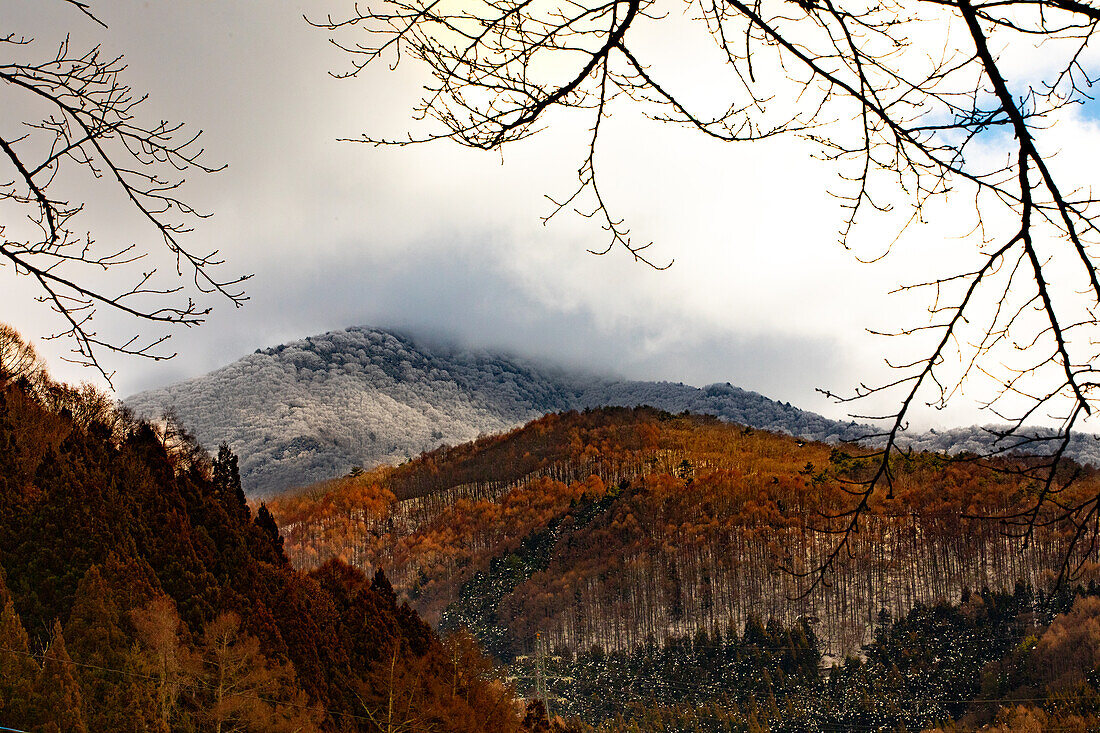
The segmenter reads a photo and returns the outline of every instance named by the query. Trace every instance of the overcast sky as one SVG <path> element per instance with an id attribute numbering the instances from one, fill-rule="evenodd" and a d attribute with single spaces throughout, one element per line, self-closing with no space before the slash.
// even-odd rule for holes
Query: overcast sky
<path id="1" fill-rule="evenodd" d="M 583 151 L 579 137 L 588 120 L 562 115 L 548 131 L 497 154 L 467 150 L 450 143 L 390 149 L 338 141 L 364 132 L 396 136 L 407 128 L 418 80 L 406 70 L 338 81 L 327 72 L 346 68 L 347 61 L 302 14 L 342 13 L 342 0 L 189 0 L 185 2 L 92 1 L 91 6 L 109 28 L 101 29 L 58 0 L 0 0 L 0 27 L 29 33 L 47 48 L 70 32 L 74 43 L 97 43 L 128 58 L 130 85 L 149 93 L 145 114 L 201 127 L 209 161 L 229 164 L 221 174 L 190 177 L 184 197 L 215 216 L 198 222 L 186 241 L 197 249 L 219 249 L 226 258 L 225 273 L 253 273 L 245 308 L 219 301 L 203 327 L 175 332 L 170 344 L 179 356 L 164 363 L 109 358 L 120 396 L 203 373 L 259 348 L 352 324 L 379 326 L 633 378 L 681 381 L 698 385 L 725 381 L 840 419 L 847 412 L 814 392 L 817 386 L 839 391 L 887 376 L 882 357 L 892 346 L 864 332 L 919 318 L 924 301 L 887 295 L 902 281 L 970 251 L 959 238 L 970 226 L 964 202 L 937 202 L 884 262 L 862 265 L 835 241 L 842 214 L 827 190 L 837 172 L 811 158 L 812 148 L 793 139 L 730 147 L 636 118 L 626 106 L 607 122 L 600 157 L 608 199 L 658 261 L 676 260 L 669 270 L 654 273 L 617 250 L 599 258 L 585 251 L 604 247 L 603 233 L 582 217 L 564 215 L 543 227 L 549 196 L 569 195 Z M 30 336 L 48 335 L 58 325 L 9 268 L 0 268 L 0 317 Z M 1097 126 L 1083 111 L 1065 115 L 1059 132 L 1080 171 L 1099 169 Z M 917 423 L 935 426 L 988 421 L 965 393 L 951 411 L 921 416 Z M 56 375 L 75 381 L 95 376 L 60 362 L 66 344 L 39 343 Z M 865 229 L 866 256 L 892 238 L 888 222 Z M 18 123 L 16 111 L 0 104 L 0 124 L 6 132 Z M 671 48 L 688 48 L 692 38 L 668 38 Z M 114 232 L 110 216 L 89 223 Z"/>

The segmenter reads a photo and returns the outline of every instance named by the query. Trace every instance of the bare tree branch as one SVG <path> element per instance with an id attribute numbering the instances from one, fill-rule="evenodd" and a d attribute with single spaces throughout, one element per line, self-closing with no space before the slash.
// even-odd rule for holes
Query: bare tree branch
<path id="1" fill-rule="evenodd" d="M 99 46 L 79 53 L 72 50 L 67 37 L 52 55 L 32 60 L 39 46 L 30 39 L 10 33 L 0 37 L 0 88 L 5 112 L 0 125 L 0 266 L 8 265 L 37 284 L 40 302 L 50 305 L 65 325 L 52 338 L 72 339 L 72 361 L 95 368 L 110 381 L 99 354 L 109 351 L 159 360 L 173 356 L 159 349 L 168 335 L 117 339 L 98 336 L 92 325 L 94 316 L 103 308 L 143 323 L 191 326 L 201 324 L 210 310 L 186 295 L 178 280 L 187 277 L 198 294 L 218 294 L 239 307 L 247 299 L 239 286 L 249 276 L 221 277 L 215 273 L 222 261 L 217 252 L 200 253 L 184 246 L 180 238 L 191 230 L 187 220 L 206 217 L 176 195 L 189 171 L 212 173 L 225 167 L 205 164 L 197 133 L 187 133 L 181 124 L 159 121 L 145 122 L 138 116 L 143 101 L 121 78 L 126 67 L 121 56 L 104 56 Z M 149 232 L 154 242 L 101 245 L 80 223 L 86 207 L 91 214 L 135 217 Z M 175 275 L 161 276 L 156 265 L 137 270 L 137 263 L 155 256 L 159 243 L 174 261 Z M 105 27 L 86 2 L 62 0 Z M 107 202 L 120 196 L 130 208 L 122 213 Z M 83 202 L 72 200 L 81 185 L 92 191 Z M 129 284 L 117 285 L 116 273 L 129 272 Z"/>

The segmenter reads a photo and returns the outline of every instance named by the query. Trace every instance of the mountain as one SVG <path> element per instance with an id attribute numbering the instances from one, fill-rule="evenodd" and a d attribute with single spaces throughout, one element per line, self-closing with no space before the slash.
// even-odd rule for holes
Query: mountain
<path id="1" fill-rule="evenodd" d="M 828 419 L 726 384 L 699 389 L 682 384 L 615 380 L 551 368 L 502 354 L 423 344 L 401 334 L 373 328 L 348 328 L 256 352 L 207 375 L 129 397 L 124 402 L 139 415 L 158 419 L 169 409 L 206 446 L 227 442 L 241 458 L 241 472 L 246 491 L 253 495 L 266 495 L 348 472 L 352 467 L 400 462 L 443 444 L 454 445 L 515 427 L 546 413 L 606 405 L 649 405 L 673 412 L 713 413 L 725 420 L 821 440 L 861 437 L 866 429 Z"/>
<path id="2" fill-rule="evenodd" d="M 832 540 L 808 529 L 851 500 L 843 490 L 871 470 L 861 448 L 845 450 L 698 416 L 641 408 L 605 408 L 545 415 L 522 428 L 320 484 L 266 506 L 245 501 L 235 456 L 225 447 L 213 458 L 188 434 L 133 418 L 91 387 L 71 389 L 37 373 L 6 380 L 0 367 L 0 728 L 40 731 L 429 731 L 525 733 L 635 733 L 640 730 L 723 731 L 923 730 L 938 724 L 957 730 L 1097 730 L 1100 693 L 1100 573 L 1094 541 L 1075 546 L 1065 523 L 1044 515 L 1027 543 L 966 515 L 1017 511 L 1035 496 L 1023 473 L 1029 457 L 994 460 L 992 469 L 919 452 L 896 460 L 894 497 L 878 496 L 827 585 L 797 598 L 797 578 L 780 568 L 817 559 Z M 1100 474 L 1086 467 L 1058 498 L 1085 507 L 1100 493 Z M 1089 585 L 1048 589 L 1049 570 L 1065 556 Z M 874 631 L 859 656 L 830 667 L 822 652 L 848 648 Z M 505 679 L 479 651 L 478 639 L 513 668 Z M 433 614 L 444 638 L 427 626 L 405 598 Z"/>
<path id="3" fill-rule="evenodd" d="M 673 413 L 711 414 L 729 422 L 830 443 L 859 439 L 876 432 L 871 426 L 834 421 L 726 383 L 698 388 L 680 383 L 618 380 L 545 366 L 505 354 L 426 344 L 392 331 L 354 326 L 256 352 L 204 376 L 130 396 L 124 403 L 141 416 L 157 420 L 169 410 L 208 447 L 225 442 L 241 457 L 241 476 L 248 495 L 263 496 L 382 463 L 399 463 L 442 444 L 454 445 L 509 429 L 550 412 L 608 406 L 647 405 Z M 905 436 L 902 442 L 916 449 L 981 452 L 993 442 L 990 431 L 973 426 L 946 432 Z M 1094 436 L 1076 436 L 1068 454 L 1080 462 L 1100 465 L 1100 444 Z"/>
<path id="4" fill-rule="evenodd" d="M 293 563 L 306 569 L 338 557 L 368 571 L 384 566 L 396 591 L 442 632 L 466 628 L 521 681 L 548 680 L 556 706 L 593 724 L 620 721 L 606 730 L 920 730 L 963 713 L 978 694 L 1011 697 L 1028 665 L 1023 660 L 1044 625 L 1075 602 L 1071 588 L 1050 589 L 1063 558 L 1097 594 L 1100 567 L 1092 533 L 1075 545 L 1073 527 L 1048 504 L 1029 539 L 990 517 L 1019 514 L 1036 499 L 1026 468 L 1037 463 L 1028 456 L 994 459 L 985 464 L 916 451 L 893 462 L 893 493 L 878 492 L 821 585 L 811 585 L 812 572 L 839 543 L 852 487 L 875 471 L 868 449 L 836 447 L 721 422 L 712 416 L 667 413 L 650 408 L 605 408 L 546 415 L 518 429 L 280 496 L 271 503 Z M 1084 467 L 1059 499 L 1066 505 L 1090 506 L 1100 488 L 1100 472 Z M 1016 696 L 1037 699 L 1046 693 L 1034 689 Z M 1062 650 L 1085 642 L 1062 637 Z M 708 724 L 691 723 L 693 716 L 713 716 Z"/>

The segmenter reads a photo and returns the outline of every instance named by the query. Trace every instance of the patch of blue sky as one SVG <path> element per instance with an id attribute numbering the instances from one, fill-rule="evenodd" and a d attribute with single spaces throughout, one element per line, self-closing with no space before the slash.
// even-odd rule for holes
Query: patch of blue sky
<path id="1" fill-rule="evenodd" d="M 1011 149 L 1016 134 L 1008 122 L 1008 117 L 1002 112 L 992 115 L 1000 106 L 997 97 L 988 90 L 982 90 L 974 107 L 982 114 L 990 114 L 991 124 L 977 131 L 965 115 L 941 106 L 930 112 L 921 120 L 921 124 L 930 127 L 943 126 L 934 133 L 939 144 L 956 147 L 966 142 L 966 148 L 972 148 L 976 145 L 988 149 Z M 1071 103 L 1080 119 L 1092 122 L 1100 122 L 1100 87 L 1094 95 L 1089 89 L 1076 93 Z M 1026 85 L 1013 85 L 1012 91 L 1016 100 L 1026 100 L 1024 112 L 1033 112 L 1037 105 L 1041 109 L 1045 103 L 1041 99 L 1038 105 L 1030 98 L 1031 88 Z M 1039 128 L 1050 125 L 1039 120 L 1032 120 Z M 951 125 L 965 125 L 952 129 Z"/>
<path id="2" fill-rule="evenodd" d="M 1100 122 L 1100 95 L 1093 95 L 1093 98 L 1082 98 L 1080 101 L 1079 114 L 1082 119 L 1092 122 Z"/>

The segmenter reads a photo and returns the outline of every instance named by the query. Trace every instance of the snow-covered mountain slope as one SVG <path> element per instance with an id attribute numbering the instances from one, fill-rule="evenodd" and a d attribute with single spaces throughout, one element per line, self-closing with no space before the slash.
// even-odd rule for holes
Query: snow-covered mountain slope
<path id="1" fill-rule="evenodd" d="M 226 441 L 240 455 L 243 482 L 251 494 L 266 494 L 346 472 L 353 467 L 401 461 L 444 443 L 456 444 L 515 427 L 547 412 L 607 405 L 650 405 L 673 412 L 688 411 L 715 414 L 726 420 L 818 439 L 858 437 L 860 430 L 728 385 L 714 385 L 702 389 L 674 383 L 618 381 L 547 368 L 505 355 L 443 347 L 429 347 L 387 330 L 357 327 L 327 333 L 254 353 L 204 376 L 132 396 L 124 402 L 138 414 L 155 419 L 171 408 L 208 448 Z"/>
<path id="2" fill-rule="evenodd" d="M 549 368 L 506 355 L 447 347 L 431 347 L 387 330 L 355 326 L 259 351 L 207 375 L 132 396 L 124 402 L 138 414 L 156 419 L 170 409 L 209 448 L 226 441 L 240 457 L 243 484 L 251 495 L 263 495 L 345 473 L 353 467 L 401 461 L 444 443 L 454 445 L 515 427 L 547 412 L 610 405 L 625 406 L 648 405 L 675 413 L 686 411 L 715 415 L 724 420 L 822 441 L 854 440 L 869 434 L 869 427 L 838 422 L 724 383 L 698 388 L 678 383 L 622 381 Z M 976 427 L 913 439 L 916 447 L 973 450 L 989 437 Z M 1091 438 L 1077 441 L 1073 453 L 1079 458 L 1100 464 L 1100 450 Z"/>

